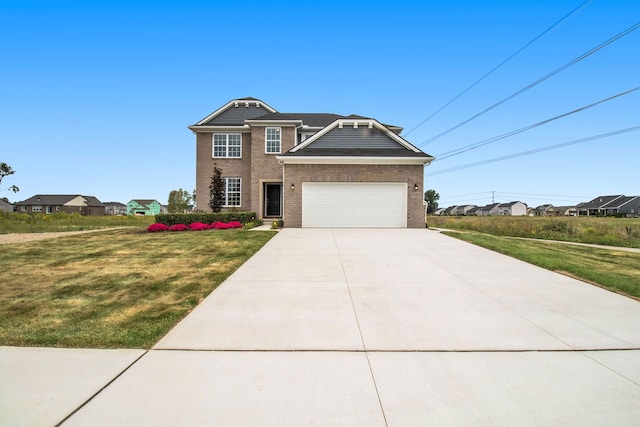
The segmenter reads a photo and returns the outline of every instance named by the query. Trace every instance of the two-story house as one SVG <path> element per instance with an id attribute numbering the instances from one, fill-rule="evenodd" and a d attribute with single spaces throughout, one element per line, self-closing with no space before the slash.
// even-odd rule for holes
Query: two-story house
<path id="1" fill-rule="evenodd" d="M 423 184 L 423 170 L 434 158 L 418 149 L 399 135 L 403 128 L 383 124 L 375 119 L 355 115 L 347 116 L 319 113 L 281 113 L 257 98 L 243 98 L 230 101 L 189 128 L 196 134 L 196 202 L 199 210 L 209 210 L 210 186 L 214 167 L 220 168 L 224 184 L 224 208 L 256 212 L 259 218 L 282 218 L 286 227 L 424 227 Z"/>

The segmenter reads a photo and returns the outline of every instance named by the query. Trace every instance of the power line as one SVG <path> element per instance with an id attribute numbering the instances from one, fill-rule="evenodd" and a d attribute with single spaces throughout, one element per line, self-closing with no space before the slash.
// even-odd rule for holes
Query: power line
<path id="1" fill-rule="evenodd" d="M 574 59 L 541 78 L 519 90 L 498 102 L 447 130 L 425 141 L 418 145 L 419 148 L 424 146 L 459 128 L 480 116 L 523 93 L 579 62 L 621 38 L 640 28 L 640 21 L 620 33 Z"/>
<path id="2" fill-rule="evenodd" d="M 405 137 L 421 126 L 451 104 L 482 81 L 501 67 L 520 53 L 532 44 L 552 30 L 557 27 L 571 16 L 580 12 L 587 7 L 594 1 L 592 0 L 587 0 L 560 19 L 522 47 L 496 66 L 449 101 L 403 135 Z"/>
<path id="3" fill-rule="evenodd" d="M 640 130 L 640 125 L 607 133 L 593 136 L 577 140 L 571 141 L 527 151 L 499 157 L 482 161 L 472 163 L 438 171 L 431 173 L 425 174 L 425 176 L 432 176 L 446 173 L 496 162 L 513 158 L 524 156 L 567 146 L 615 136 L 622 134 Z"/>
<path id="4" fill-rule="evenodd" d="M 515 130 L 490 138 L 449 151 L 437 156 L 434 162 L 452 157 L 475 149 L 489 144 L 518 134 L 571 115 L 588 109 L 638 90 L 640 90 L 640 86 L 639 86 L 629 90 L 601 100 L 566 113 L 559 115 L 525 127 Z"/>

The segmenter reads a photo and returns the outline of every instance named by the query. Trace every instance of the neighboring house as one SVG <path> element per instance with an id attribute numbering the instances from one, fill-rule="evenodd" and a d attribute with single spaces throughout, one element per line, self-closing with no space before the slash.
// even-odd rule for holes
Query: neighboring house
<path id="1" fill-rule="evenodd" d="M 476 215 L 479 216 L 487 216 L 498 215 L 500 203 L 494 203 L 481 207 L 476 211 Z"/>
<path id="2" fill-rule="evenodd" d="M 574 206 L 553 206 L 551 209 L 552 214 L 556 216 L 576 216 L 577 214 L 576 207 Z"/>
<path id="3" fill-rule="evenodd" d="M 444 213 L 446 209 L 444 208 L 440 208 L 434 211 L 436 212 L 432 213 L 435 215 L 441 216 L 439 215 L 444 215 Z"/>
<path id="4" fill-rule="evenodd" d="M 133 199 L 127 203 L 126 207 L 126 211 L 127 215 L 154 216 L 159 214 L 163 212 L 162 206 L 157 200 L 151 199 Z"/>
<path id="5" fill-rule="evenodd" d="M 470 210 L 477 207 L 476 205 L 458 205 L 460 206 L 456 206 L 454 210 L 452 211 L 452 215 L 457 215 L 461 216 L 463 215 L 467 215 Z"/>
<path id="6" fill-rule="evenodd" d="M 10 213 L 14 211 L 14 205 L 10 203 L 0 199 L 0 212 L 8 212 Z"/>
<path id="7" fill-rule="evenodd" d="M 636 196 L 622 196 L 602 206 L 600 212 L 604 215 L 624 215 L 633 217 L 637 217 L 639 213 L 640 209 L 640 197 Z"/>
<path id="8" fill-rule="evenodd" d="M 259 218 L 282 218 L 286 227 L 424 227 L 423 184 L 423 168 L 434 159 L 399 136 L 403 128 L 384 124 L 372 118 L 331 114 L 301 113 L 280 113 L 259 99 L 241 98 L 229 102 L 189 128 L 196 134 L 197 148 L 196 173 L 196 203 L 200 210 L 209 210 L 210 185 L 214 167 L 220 168 L 224 184 L 224 210 L 236 209 L 255 212 Z"/>
<path id="9" fill-rule="evenodd" d="M 549 204 L 544 204 L 539 206 L 534 209 L 534 215 L 537 216 L 553 216 L 554 214 L 553 205 Z"/>
<path id="10" fill-rule="evenodd" d="M 576 208 L 577 208 L 577 214 L 581 216 L 591 216 L 604 215 L 604 206 L 616 201 L 625 197 L 626 196 L 620 195 L 611 195 L 609 196 L 599 196 L 588 202 L 579 204 Z"/>
<path id="11" fill-rule="evenodd" d="M 449 216 L 451 215 L 455 215 L 455 213 L 454 213 L 458 206 L 457 205 L 453 205 L 453 206 L 448 207 L 444 210 L 443 215 Z"/>
<path id="12" fill-rule="evenodd" d="M 37 195 L 16 204 L 16 212 L 23 213 L 43 213 L 47 214 L 58 213 L 78 213 L 82 215 L 86 215 L 101 216 L 105 214 L 105 205 L 96 198 L 97 197 L 80 195 Z"/>
<path id="13" fill-rule="evenodd" d="M 518 201 L 511 201 L 513 202 L 498 204 L 498 215 L 513 216 L 527 216 L 527 206 L 525 203 Z"/>
<path id="14" fill-rule="evenodd" d="M 112 202 L 104 202 L 105 208 L 105 214 L 108 215 L 126 215 L 127 213 L 127 205 L 124 204 L 119 202 L 115 202 L 111 201 Z"/>

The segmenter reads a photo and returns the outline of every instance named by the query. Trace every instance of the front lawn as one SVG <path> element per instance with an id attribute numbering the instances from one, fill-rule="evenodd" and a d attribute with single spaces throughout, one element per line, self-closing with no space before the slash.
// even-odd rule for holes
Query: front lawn
<path id="1" fill-rule="evenodd" d="M 0 345 L 23 346 L 112 348 L 150 348 L 225 279 L 276 234 L 270 231 L 224 230 L 175 233 L 146 233 L 137 228 L 92 233 L 21 244 L 0 245 Z"/>

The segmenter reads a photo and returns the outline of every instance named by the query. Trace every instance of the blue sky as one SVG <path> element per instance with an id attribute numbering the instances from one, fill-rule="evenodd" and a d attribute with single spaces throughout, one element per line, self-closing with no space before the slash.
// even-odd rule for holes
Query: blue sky
<path id="1" fill-rule="evenodd" d="M 534 43 L 418 128 L 413 128 L 477 80 L 581 4 L 585 0 L 489 1 L 302 2 L 126 1 L 0 1 L 0 158 L 17 172 L 4 180 L 0 194 L 18 202 L 35 194 L 87 194 L 105 201 L 128 201 L 134 198 L 154 198 L 165 204 L 170 190 L 195 188 L 195 136 L 186 128 L 234 98 L 256 96 L 281 112 L 321 112 L 362 115 L 404 127 L 408 140 L 434 156 L 560 115 L 640 85 L 640 29 L 633 32 L 485 114 L 430 143 L 422 144 L 573 60 L 640 21 L 640 3 L 636 0 L 593 1 Z M 640 132 L 633 132 L 449 173 L 434 174 L 446 169 L 640 125 L 640 90 L 588 110 L 425 167 L 425 186 L 439 191 L 442 205 L 520 200 L 534 206 L 544 203 L 573 204 L 603 194 L 640 195 Z M 11 184 L 21 187 L 16 195 L 3 189 Z"/>

